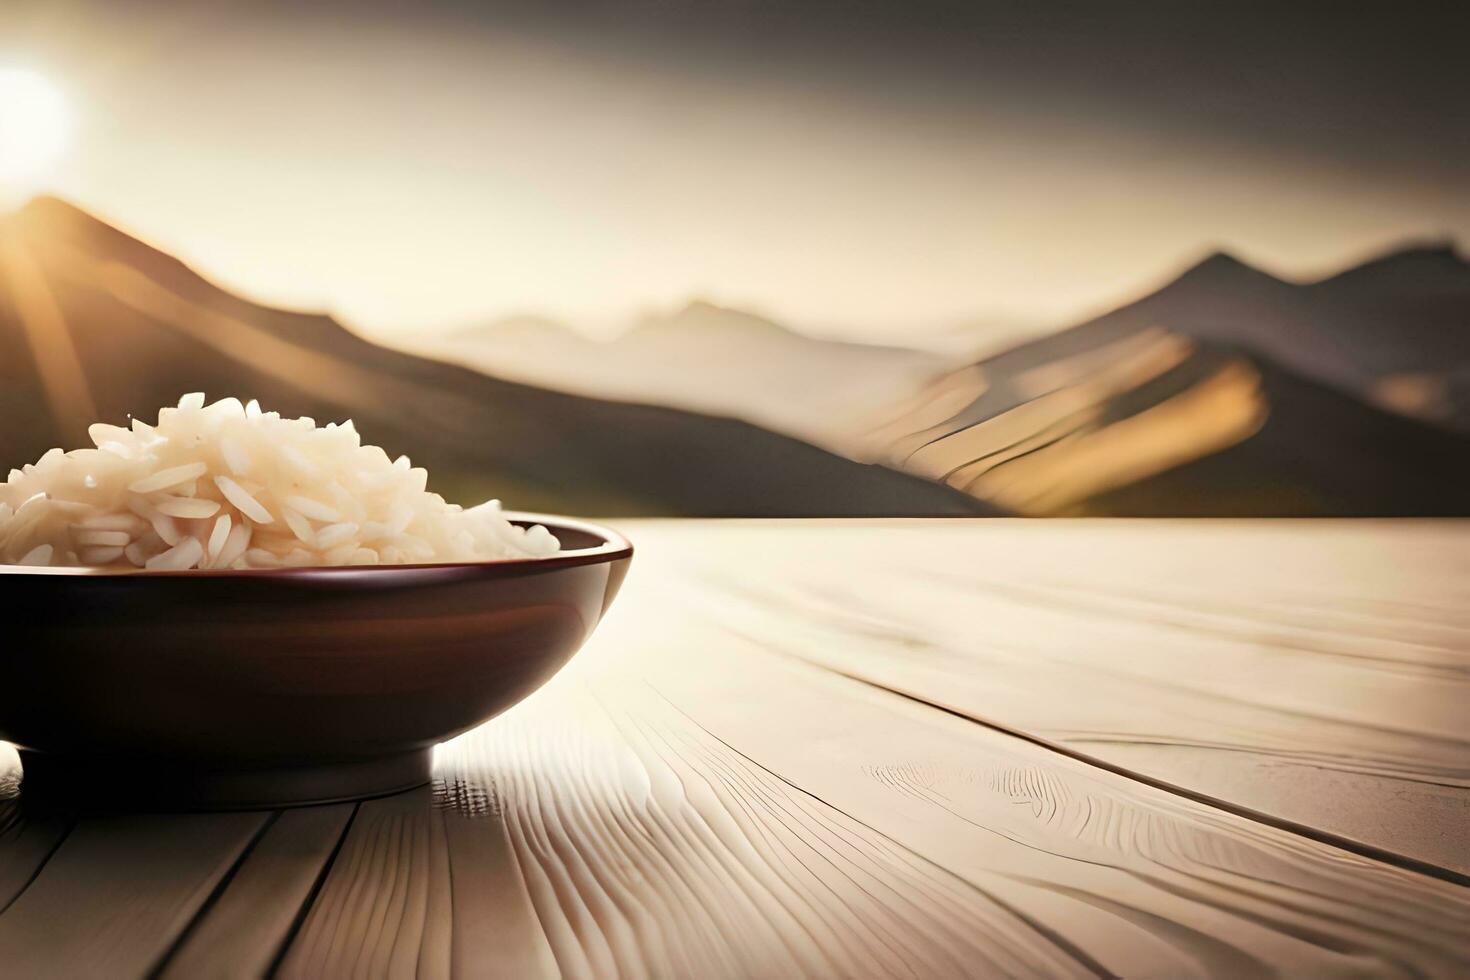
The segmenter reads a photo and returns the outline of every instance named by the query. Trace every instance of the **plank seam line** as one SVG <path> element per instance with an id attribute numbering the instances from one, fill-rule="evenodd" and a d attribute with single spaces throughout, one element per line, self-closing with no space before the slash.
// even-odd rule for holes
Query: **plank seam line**
<path id="1" fill-rule="evenodd" d="M 264 974 L 268 978 L 275 977 L 305 922 L 323 887 L 349 835 L 361 807 L 361 802 L 356 802 L 345 823 L 339 837 L 308 892 Z"/>
<path id="2" fill-rule="evenodd" d="M 253 834 L 192 917 L 151 968 L 144 975 L 152 980 L 161 976 L 168 964 L 182 948 L 218 902 L 248 858 L 281 815 L 281 811 L 277 810 L 270 813 Z"/>
<path id="3" fill-rule="evenodd" d="M 41 861 L 14 896 L 0 908 L 1 916 L 14 905 L 40 876 L 42 872 L 52 858 L 71 835 L 78 823 L 77 817 L 73 816 L 68 823 L 65 830 L 47 852 Z"/>
<path id="4" fill-rule="evenodd" d="M 796 792 L 838 813 L 919 860 L 937 868 L 982 895 L 996 906 L 1031 928 L 1101 980 L 1118 980 L 1116 975 L 1060 933 L 972 881 L 926 857 L 906 844 L 842 808 L 801 786 L 747 754 L 705 726 L 673 701 L 653 684 L 645 679 L 644 683 L 672 709 L 700 730 L 733 753 Z"/>
<path id="5" fill-rule="evenodd" d="M 727 575 L 708 573 L 702 576 L 717 587 L 738 593 L 755 605 L 768 605 L 778 602 L 796 614 L 804 614 L 810 607 L 787 597 L 749 587 Z M 1190 694 L 1227 704 L 1256 708 L 1260 705 L 1249 697 L 1229 694 L 1180 683 L 1172 683 L 1154 676 L 1149 683 L 1168 692 Z M 1466 743 L 1464 738 L 1402 728 L 1359 720 L 1353 725 L 1373 732 L 1399 736 L 1410 734 L 1417 738 L 1460 748 Z M 1041 597 L 1029 596 L 1016 587 L 992 581 L 978 583 L 986 592 L 1020 604 L 1038 608 L 1050 608 Z M 1099 674 L 1108 679 L 1134 683 L 1139 681 L 1138 675 L 1103 664 L 1078 664 L 1050 658 L 1050 663 Z M 1339 722 L 1334 716 L 1298 707 L 1277 704 L 1270 706 L 1271 710 L 1294 717 L 1316 721 Z M 949 573 L 926 570 L 915 573 L 949 585 L 961 584 L 969 588 L 978 584 Z M 722 629 L 751 643 L 762 644 L 768 642 L 753 633 L 737 629 L 721 621 Z M 822 666 L 817 661 L 773 646 L 769 650 L 811 665 Z M 945 652 L 960 649 L 949 642 L 920 640 Z M 854 598 L 842 593 L 816 593 L 829 601 Z M 1093 615 L 1089 610 L 1073 602 L 1068 606 L 1080 614 Z M 1118 618 L 1105 613 L 1098 613 L 1095 618 Z"/>
<path id="6" fill-rule="evenodd" d="M 816 664 L 797 655 L 780 651 L 785 655 L 820 670 L 824 670 L 869 687 L 1021 740 L 1081 763 L 1224 812 L 1382 863 L 1465 887 L 1470 887 L 1470 875 L 1407 855 L 1216 797 L 1112 763 L 1018 728 L 973 715 L 835 668 Z"/>

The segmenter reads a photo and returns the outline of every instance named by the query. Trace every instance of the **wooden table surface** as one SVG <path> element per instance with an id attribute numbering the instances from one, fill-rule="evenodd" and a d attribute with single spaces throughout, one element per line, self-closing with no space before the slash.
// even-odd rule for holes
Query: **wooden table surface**
<path id="1" fill-rule="evenodd" d="M 570 667 L 523 706 L 440 749 L 432 788 L 355 805 L 222 814 L 51 814 L 0 801 L 0 976 L 642 976 L 703 978 L 817 976 L 1470 976 L 1470 523 L 938 521 L 626 522 L 640 552 L 614 611 Z"/>

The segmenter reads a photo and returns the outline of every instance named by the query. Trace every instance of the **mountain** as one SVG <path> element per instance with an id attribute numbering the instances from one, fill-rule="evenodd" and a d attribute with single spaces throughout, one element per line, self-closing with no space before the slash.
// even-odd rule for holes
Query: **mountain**
<path id="1" fill-rule="evenodd" d="M 1433 244 L 1388 255 L 1311 286 L 1313 292 L 1330 297 L 1341 332 L 1361 366 L 1356 386 L 1381 406 L 1470 432 L 1470 264 L 1447 244 Z"/>
<path id="2" fill-rule="evenodd" d="M 1150 296 L 1102 316 L 957 370 L 895 407 L 887 420 L 869 433 L 865 458 L 881 460 L 1022 513 L 1137 516 L 1470 515 L 1470 438 L 1369 405 L 1384 377 L 1403 370 L 1459 370 L 1469 317 L 1457 331 L 1452 312 L 1460 301 L 1465 265 L 1451 253 L 1415 249 L 1314 284 L 1289 284 L 1223 254 L 1209 258 Z"/>
<path id="3" fill-rule="evenodd" d="M 539 318 L 519 317 L 465 332 L 425 351 L 489 372 L 567 391 L 614 399 L 648 401 L 700 412 L 736 417 L 839 451 L 848 450 L 871 409 L 910 394 L 952 365 L 952 359 L 921 351 L 818 339 L 794 332 L 767 318 L 697 300 L 670 314 L 647 316 L 614 340 L 596 341 Z"/>
<path id="4" fill-rule="evenodd" d="M 188 391 L 259 398 L 269 409 L 326 420 L 354 417 L 366 438 L 429 468 L 433 488 L 465 503 L 498 495 L 514 507 L 605 514 L 763 515 L 957 515 L 989 512 L 968 497 L 879 466 L 859 464 L 745 423 L 664 408 L 579 397 L 485 376 L 479 372 L 373 345 L 326 317 L 268 309 L 221 290 L 172 259 L 60 200 L 42 198 L 0 221 L 0 410 L 8 422 L 0 439 L 0 461 L 10 466 L 33 460 L 51 446 L 84 446 L 86 424 L 97 419 L 120 423 L 131 413 L 147 418 Z"/>
<path id="5" fill-rule="evenodd" d="M 1402 248 L 1317 282 L 1287 283 L 1223 253 L 1212 256 L 1159 292 L 1109 315 L 1115 329 L 1146 323 L 1166 324 L 1194 338 L 1251 348 L 1308 377 L 1354 392 L 1389 409 L 1470 431 L 1470 339 L 1470 264 L 1444 242 Z"/>

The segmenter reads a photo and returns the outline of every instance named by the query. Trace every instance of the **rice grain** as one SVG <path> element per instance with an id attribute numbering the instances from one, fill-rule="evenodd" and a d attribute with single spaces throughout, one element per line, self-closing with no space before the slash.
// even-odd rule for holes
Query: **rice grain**
<path id="1" fill-rule="evenodd" d="M 466 510 L 427 490 L 428 473 L 403 456 L 392 459 L 379 447 L 363 443 L 351 421 L 318 426 L 311 418 L 289 419 L 230 397 L 207 405 L 202 394 L 192 393 L 159 412 L 156 426 L 133 418 L 127 427 L 98 422 L 87 430 L 95 446 L 68 452 L 52 448 L 34 463 L 12 470 L 0 490 L 0 563 L 39 565 L 79 564 L 127 569 L 256 568 L 464 561 L 548 556 L 560 545 L 544 527 L 522 528 L 507 521 L 497 500 Z"/>

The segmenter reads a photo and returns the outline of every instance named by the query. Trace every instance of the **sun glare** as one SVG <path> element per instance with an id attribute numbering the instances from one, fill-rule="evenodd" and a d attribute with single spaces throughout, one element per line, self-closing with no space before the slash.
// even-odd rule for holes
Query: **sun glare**
<path id="1" fill-rule="evenodd" d="M 0 68 L 0 188 L 14 192 L 35 189 L 47 183 L 51 168 L 64 148 L 70 133 L 72 123 L 64 95 L 44 76 L 32 70 L 17 68 Z"/>

